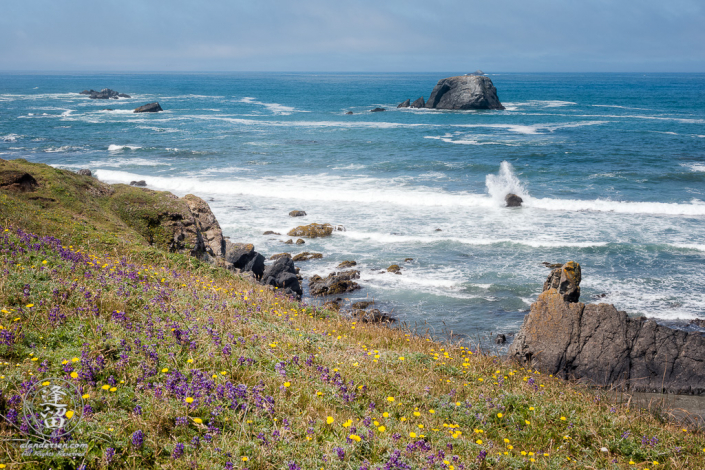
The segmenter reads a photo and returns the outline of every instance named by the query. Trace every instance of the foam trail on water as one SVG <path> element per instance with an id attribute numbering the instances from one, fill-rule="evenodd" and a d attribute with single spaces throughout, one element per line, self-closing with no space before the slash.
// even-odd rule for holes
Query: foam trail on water
<path id="1" fill-rule="evenodd" d="M 141 148 L 140 146 L 128 145 L 120 145 L 112 144 L 108 146 L 108 151 L 115 152 L 125 150 L 136 150 Z"/>

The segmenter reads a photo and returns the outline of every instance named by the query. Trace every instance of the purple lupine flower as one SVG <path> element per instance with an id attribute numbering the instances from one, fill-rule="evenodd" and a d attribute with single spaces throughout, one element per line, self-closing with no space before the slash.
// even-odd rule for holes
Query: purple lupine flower
<path id="1" fill-rule="evenodd" d="M 138 449 L 142 447 L 144 440 L 144 436 L 142 430 L 138 430 L 133 433 L 132 438 L 132 445 Z"/>
<path id="2" fill-rule="evenodd" d="M 107 448 L 104 455 L 107 462 L 110 463 L 114 457 L 115 455 L 115 449 L 111 447 L 110 447 L 108 448 Z"/>
<path id="3" fill-rule="evenodd" d="M 172 459 L 176 460 L 182 456 L 184 452 L 184 444 L 182 443 L 177 443 L 172 453 Z"/>
<path id="4" fill-rule="evenodd" d="M 340 447 L 337 447 L 333 449 L 336 453 L 340 461 L 344 460 L 345 456 L 345 451 L 344 449 Z"/>

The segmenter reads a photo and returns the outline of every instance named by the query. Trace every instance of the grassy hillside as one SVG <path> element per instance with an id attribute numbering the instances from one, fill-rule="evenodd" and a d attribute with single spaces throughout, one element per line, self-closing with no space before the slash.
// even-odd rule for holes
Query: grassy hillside
<path id="1" fill-rule="evenodd" d="M 72 441 L 90 444 L 85 460 L 23 456 L 19 448 L 0 440 L 0 468 L 90 468 L 311 469 L 330 468 L 363 469 L 580 468 L 705 469 L 705 435 L 666 423 L 648 413 L 610 403 L 601 393 L 515 366 L 460 345 L 439 343 L 405 330 L 352 322 L 332 312 L 312 308 L 197 260 L 158 249 L 159 237 L 149 237 L 157 225 L 143 224 L 155 207 L 175 201 L 165 195 L 122 186 L 109 187 L 91 179 L 41 165 L 0 161 L 0 171 L 28 171 L 40 184 L 33 192 L 0 191 L 0 413 L 11 419 L 0 424 L 0 436 L 18 438 L 22 429 L 20 394 L 48 377 L 61 377 L 79 386 L 85 398 L 82 422 L 71 435 Z M 135 204 L 133 212 L 114 202 L 115 193 Z"/>

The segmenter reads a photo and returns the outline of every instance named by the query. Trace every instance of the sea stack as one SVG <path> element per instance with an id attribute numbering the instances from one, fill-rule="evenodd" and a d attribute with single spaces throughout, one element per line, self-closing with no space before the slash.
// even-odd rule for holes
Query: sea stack
<path id="1" fill-rule="evenodd" d="M 426 108 L 452 110 L 484 109 L 501 110 L 505 109 L 498 99 L 497 92 L 490 78 L 486 76 L 470 75 L 458 76 L 441 79 L 434 88 L 428 100 L 425 105 Z"/>

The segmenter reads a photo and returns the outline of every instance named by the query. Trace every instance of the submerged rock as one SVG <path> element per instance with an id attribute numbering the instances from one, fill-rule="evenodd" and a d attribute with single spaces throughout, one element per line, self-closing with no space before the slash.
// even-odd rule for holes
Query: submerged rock
<path id="1" fill-rule="evenodd" d="M 523 204 L 523 199 L 517 195 L 515 194 L 510 194 L 512 193 L 505 195 L 505 199 L 506 207 L 519 207 Z"/>
<path id="2" fill-rule="evenodd" d="M 632 318 L 608 304 L 586 304 L 566 301 L 562 272 L 559 278 L 555 270 L 549 277 L 546 290 L 539 295 L 509 350 L 509 355 L 545 373 L 574 378 L 597 385 L 618 387 L 623 386 L 635 391 L 705 395 L 705 338 L 699 333 L 672 329 L 642 317 Z M 580 278 L 573 273 L 573 280 L 566 278 L 569 290 L 576 291 Z"/>
<path id="3" fill-rule="evenodd" d="M 369 111 L 372 112 L 379 112 L 386 111 L 386 109 L 384 108 L 379 107 L 375 108 Z"/>
<path id="4" fill-rule="evenodd" d="M 354 270 L 330 273 L 325 279 L 315 274 L 309 281 L 309 287 L 311 296 L 320 296 L 345 293 L 353 291 L 361 288 L 353 279 L 359 279 L 359 271 Z"/>
<path id="5" fill-rule="evenodd" d="M 282 234 L 272 231 L 266 231 L 262 234 L 265 235 L 280 235 Z"/>
<path id="6" fill-rule="evenodd" d="M 351 111 L 349 111 L 344 114 L 349 115 L 355 114 Z"/>
<path id="7" fill-rule="evenodd" d="M 161 107 L 158 102 L 153 102 L 155 103 L 150 103 L 139 107 L 137 108 L 133 111 L 134 113 L 153 112 L 159 112 L 164 110 Z"/>
<path id="8" fill-rule="evenodd" d="M 297 227 L 288 232 L 288 236 L 304 237 L 313 238 L 329 236 L 333 233 L 333 227 L 329 224 L 320 224 L 314 223 L 309 225 Z"/>
<path id="9" fill-rule="evenodd" d="M 484 109 L 495 109 L 500 110 L 504 109 L 497 96 L 497 92 L 490 78 L 486 76 L 466 75 L 468 76 L 458 76 L 441 79 L 434 88 L 425 106 L 427 108 L 453 110 Z"/>

